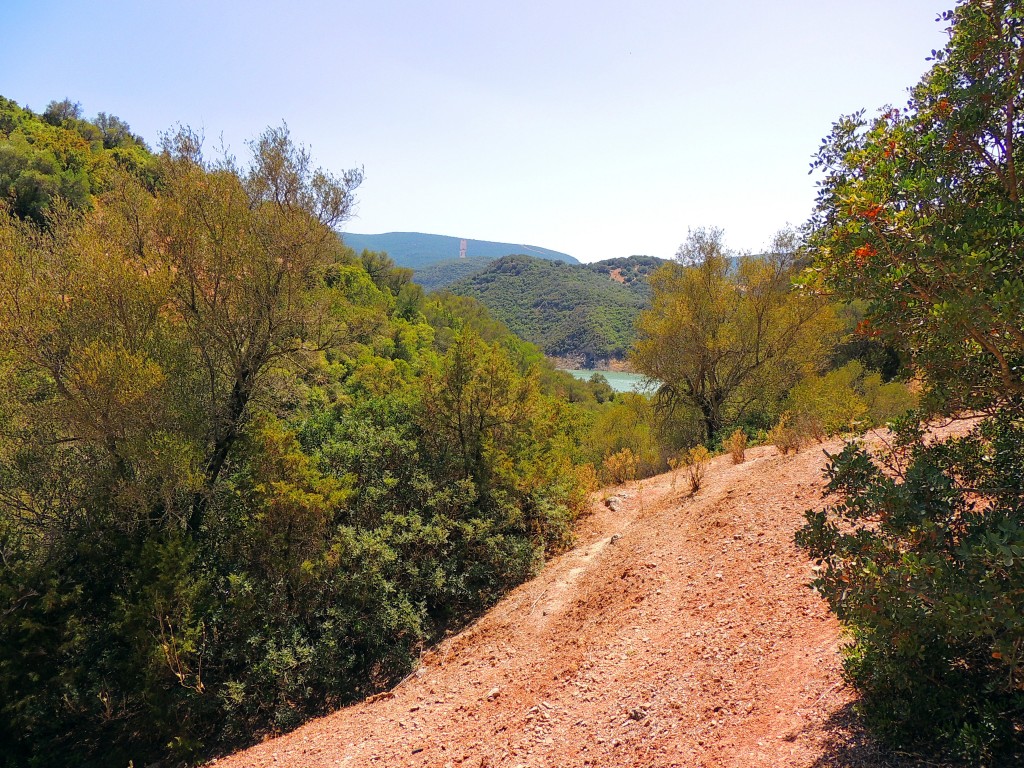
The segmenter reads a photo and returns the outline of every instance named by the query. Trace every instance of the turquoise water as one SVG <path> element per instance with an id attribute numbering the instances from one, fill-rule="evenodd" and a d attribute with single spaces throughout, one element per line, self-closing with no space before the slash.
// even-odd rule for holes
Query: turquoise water
<path id="1" fill-rule="evenodd" d="M 643 392 L 650 393 L 655 388 L 645 389 L 645 377 L 639 374 L 625 372 L 603 371 L 588 369 L 563 369 L 568 373 L 581 380 L 587 381 L 593 373 L 599 373 L 607 379 L 610 386 L 617 392 Z"/>

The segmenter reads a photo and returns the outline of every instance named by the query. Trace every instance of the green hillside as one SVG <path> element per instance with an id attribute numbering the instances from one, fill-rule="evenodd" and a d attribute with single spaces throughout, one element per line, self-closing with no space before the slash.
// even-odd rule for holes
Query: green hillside
<path id="1" fill-rule="evenodd" d="M 645 298 L 649 298 L 651 294 L 648 278 L 652 272 L 665 264 L 667 260 L 652 256 L 634 255 L 633 256 L 608 259 L 586 265 L 590 270 L 629 287 L 641 293 Z"/>
<path id="2" fill-rule="evenodd" d="M 459 258 L 461 238 L 442 235 L 408 232 L 396 232 L 372 235 L 349 233 L 342 234 L 344 243 L 358 252 L 366 250 L 387 252 L 397 265 L 417 269 L 433 263 Z M 498 258 L 508 255 L 526 253 L 539 258 L 576 264 L 581 263 L 570 255 L 544 248 L 529 245 L 467 239 L 467 258 L 481 257 Z"/>
<path id="3" fill-rule="evenodd" d="M 587 265 L 573 265 L 518 255 L 501 258 L 482 271 L 454 283 L 448 287 L 454 293 L 476 298 L 519 336 L 540 346 L 547 355 L 576 358 L 588 368 L 608 358 L 622 358 L 632 340 L 635 317 L 646 304 L 645 293 L 608 278 L 606 274 Z"/>
<path id="4" fill-rule="evenodd" d="M 152 157 L 143 141 L 132 133 L 128 124 L 115 116 L 101 112 L 92 120 L 85 119 L 79 104 L 68 101 L 51 102 L 41 115 L 0 95 L 0 199 L 17 216 L 41 224 L 45 222 L 55 200 L 59 198 L 74 211 L 86 211 L 92 208 L 94 196 L 108 190 L 119 171 L 127 171 L 141 178 L 147 178 Z"/>
<path id="5" fill-rule="evenodd" d="M 430 264 L 415 270 L 413 279 L 427 291 L 435 291 L 487 268 L 495 259 L 491 257 L 481 256 L 463 259 L 457 258 Z"/>

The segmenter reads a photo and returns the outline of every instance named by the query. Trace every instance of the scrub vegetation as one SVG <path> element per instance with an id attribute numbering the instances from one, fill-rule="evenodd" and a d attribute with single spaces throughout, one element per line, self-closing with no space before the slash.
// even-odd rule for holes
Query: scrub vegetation
<path id="1" fill-rule="evenodd" d="M 407 675 L 423 649 L 469 622 L 567 546 L 597 484 L 633 483 L 673 468 L 672 492 L 699 499 L 716 485 L 714 455 L 792 454 L 833 436 L 893 425 L 888 452 L 870 451 L 855 439 L 830 459 L 828 506 L 810 511 L 796 541 L 819 564 L 814 584 L 849 632 L 844 664 L 865 721 L 892 745 L 984 765 L 1013 764 L 1024 741 L 1024 452 L 1024 218 L 1021 207 L 1024 13 L 1016 2 L 964 0 L 943 17 L 951 36 L 904 108 L 842 117 L 818 150 L 819 196 L 812 220 L 755 257 L 732 251 L 718 228 L 692 229 L 670 263 L 641 256 L 584 266 L 517 256 L 455 267 L 468 275 L 430 295 L 384 252 L 351 250 L 337 234 L 351 213 L 363 172 L 320 170 L 284 128 L 270 128 L 252 142 L 247 160 L 210 155 L 187 127 L 168 134 L 153 151 L 121 119 L 101 113 L 88 121 L 70 100 L 51 103 L 42 115 L 0 98 L 0 766 L 193 764 L 390 687 Z M 600 373 L 583 382 L 556 370 L 545 355 L 577 355 L 586 362 L 625 357 L 650 380 L 652 395 L 614 392 Z M 972 427 L 946 442 L 925 439 L 930 420 L 968 417 Z"/>

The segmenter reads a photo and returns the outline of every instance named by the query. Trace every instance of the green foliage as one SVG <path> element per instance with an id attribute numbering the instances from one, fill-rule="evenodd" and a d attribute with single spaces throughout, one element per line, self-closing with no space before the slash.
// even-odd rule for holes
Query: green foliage
<path id="1" fill-rule="evenodd" d="M 815 432 L 823 436 L 843 432 L 855 431 L 862 423 L 867 407 L 854 388 L 854 381 L 861 371 L 858 363 L 850 363 L 842 368 L 818 377 L 810 377 L 798 383 L 787 396 L 786 405 L 789 413 L 815 425 Z"/>
<path id="2" fill-rule="evenodd" d="M 664 470 L 668 455 L 676 450 L 677 446 L 672 444 L 671 436 L 662 433 L 662 423 L 648 397 L 631 393 L 620 393 L 614 401 L 607 402 L 594 412 L 589 430 L 589 436 L 585 443 L 584 460 L 599 466 L 609 456 L 628 449 L 635 459 L 637 476 L 646 477 Z"/>
<path id="3" fill-rule="evenodd" d="M 0 454 L 0 765 L 100 766 L 195 761 L 387 687 L 408 673 L 419 648 L 463 623 L 536 570 L 547 553 L 565 545 L 590 486 L 572 459 L 580 453 L 582 423 L 556 393 L 558 378 L 537 349 L 517 339 L 470 299 L 424 296 L 385 255 L 342 247 L 333 229 L 348 213 L 359 172 L 334 177 L 315 168 L 283 130 L 270 130 L 252 145 L 254 161 L 242 169 L 229 158 L 209 162 L 188 130 L 170 137 L 156 164 L 159 186 L 115 168 L 91 212 L 51 202 L 43 227 L 0 208 Z M 55 107 L 51 119 L 63 126 L 79 118 Z"/>
<path id="4" fill-rule="evenodd" d="M 861 334 L 886 341 L 911 357 L 935 404 L 954 401 L 969 407 L 985 402 L 993 375 L 1007 394 L 1024 392 L 1024 334 L 1019 311 L 1024 302 L 1024 262 L 1020 258 L 1024 228 L 1021 195 L 1023 180 L 1017 170 L 1024 160 L 1022 98 L 1018 61 L 1024 40 L 1019 2 L 968 0 L 942 17 L 951 24 L 951 42 L 935 55 L 935 64 L 913 91 L 906 109 L 886 109 L 869 121 L 862 112 L 840 119 L 820 147 L 815 165 L 823 172 L 810 242 L 827 286 L 845 297 L 866 302 L 868 315 Z"/>
<path id="5" fill-rule="evenodd" d="M 652 308 L 642 313 L 637 323 L 638 339 L 630 354 L 636 369 L 661 383 L 657 395 L 659 406 L 670 415 L 682 407 L 700 412 L 704 440 L 718 440 L 724 427 L 740 422 L 758 410 L 770 412 L 801 375 L 823 363 L 836 327 L 827 306 L 814 296 L 793 290 L 792 280 L 797 271 L 795 244 L 790 236 L 780 235 L 775 255 L 732 259 L 724 247 L 721 230 L 694 230 L 677 254 L 678 262 L 664 266 L 651 277 L 654 296 Z"/>
<path id="6" fill-rule="evenodd" d="M 5 201 L 16 215 L 43 225 L 54 203 L 58 198 L 74 210 L 87 210 L 92 207 L 93 195 L 108 189 L 115 168 L 129 169 L 142 176 L 153 159 L 142 141 L 131 134 L 127 123 L 101 112 L 95 123 L 82 119 L 80 106 L 69 101 L 51 102 L 41 117 L 0 96 L 0 201 Z"/>
<path id="7" fill-rule="evenodd" d="M 639 309 L 649 304 L 651 291 L 647 279 L 650 273 L 666 261 L 655 257 L 635 256 L 580 265 L 550 264 L 531 256 L 515 256 L 502 259 L 498 264 L 491 256 L 448 260 L 417 269 L 416 280 L 428 290 L 444 288 L 477 298 L 521 337 L 539 345 L 550 355 L 577 360 L 586 368 L 597 361 L 623 357 L 634 336 L 632 327 Z"/>
<path id="8" fill-rule="evenodd" d="M 609 383 L 606 377 L 596 371 L 587 379 L 587 384 L 597 402 L 601 403 L 609 402 L 615 399 L 615 392 Z"/>
<path id="9" fill-rule="evenodd" d="M 810 376 L 794 386 L 784 402 L 785 409 L 795 416 L 799 416 L 816 425 L 821 435 L 829 435 L 857 430 L 865 427 L 882 425 L 893 419 L 903 416 L 916 407 L 917 399 L 905 384 L 898 382 L 883 383 L 881 375 L 875 372 L 866 372 L 860 362 L 852 361 L 821 376 Z"/>
<path id="10" fill-rule="evenodd" d="M 583 266 L 543 260 L 525 256 L 510 256 L 495 261 L 484 270 L 448 286 L 451 292 L 475 298 L 519 336 L 541 347 L 545 353 L 553 356 L 581 358 L 585 367 L 594 367 L 595 361 L 623 357 L 633 338 L 633 323 L 645 302 L 642 295 Z"/>
<path id="11" fill-rule="evenodd" d="M 964 438 L 928 445 L 915 427 L 903 432 L 885 471 L 863 447 L 851 443 L 829 467 L 829 490 L 838 500 L 823 511 L 811 512 L 797 539 L 820 564 L 814 585 L 849 629 L 852 641 L 846 652 L 846 672 L 864 696 L 860 706 L 869 723 L 894 742 L 966 756 L 973 761 L 1007 760 L 1024 742 L 1024 624 L 1019 602 L 1024 586 L 1024 504 L 1020 481 L 1024 467 L 1024 420 L 1005 411 Z"/>
<path id="12" fill-rule="evenodd" d="M 869 370 L 878 371 L 885 383 L 908 375 L 904 358 L 893 342 L 884 339 L 870 328 L 870 323 L 866 322 L 867 314 L 867 305 L 862 299 L 840 303 L 835 307 L 837 319 L 843 324 L 843 332 L 840 341 L 833 350 L 830 362 L 830 368 L 840 368 L 850 362 L 856 361 Z"/>
<path id="13" fill-rule="evenodd" d="M 941 16 L 950 26 L 950 41 L 912 94 L 906 110 L 887 110 L 870 122 L 860 113 L 839 120 L 819 151 L 817 166 L 824 171 L 810 242 L 816 256 L 816 273 L 829 289 L 865 308 L 860 335 L 892 345 L 925 388 L 925 413 L 955 412 L 966 407 L 984 409 L 988 415 L 966 438 L 927 442 L 920 422 L 910 421 L 901 429 L 892 455 L 874 458 L 861 446 L 849 445 L 828 467 L 834 505 L 809 515 L 797 539 L 821 564 L 815 585 L 852 633 L 845 669 L 862 694 L 861 708 L 866 720 L 893 743 L 959 756 L 977 765 L 1018 765 L 1024 757 L 1024 631 L 1020 608 L 1024 585 L 1024 499 L 1020 480 L 1024 469 L 1022 404 L 1024 357 L 1024 276 L 1020 254 L 1024 225 L 1019 168 L 1024 156 L 1020 141 L 1024 34 L 1020 3 L 966 0 Z M 865 402 L 879 420 L 904 406 L 904 396 L 867 376 L 861 386 Z"/>

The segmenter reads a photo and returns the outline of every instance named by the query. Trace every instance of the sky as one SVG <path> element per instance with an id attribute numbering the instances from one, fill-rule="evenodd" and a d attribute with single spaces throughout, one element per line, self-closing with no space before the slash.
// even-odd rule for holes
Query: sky
<path id="1" fill-rule="evenodd" d="M 49 101 L 67 98 L 80 103 L 87 118 L 101 111 L 121 117 L 152 146 L 178 123 L 202 130 L 212 153 L 222 140 L 241 159 L 264 127 L 287 124 L 294 139 L 309 148 L 317 164 L 337 173 L 358 166 L 365 172 L 354 217 L 343 228 L 353 232 L 415 231 L 534 245 L 565 252 L 585 261 L 637 254 L 671 257 L 692 227 L 721 226 L 729 247 L 757 252 L 781 226 L 803 224 L 813 208 L 816 178 L 807 171 L 814 152 L 839 115 L 906 102 L 907 91 L 929 67 L 926 58 L 946 41 L 936 15 L 954 0 L 674 0 L 517 0 L 513 2 L 442 0 L 292 0 L 288 2 L 0 0 L 0 94 L 41 113 Z"/>

